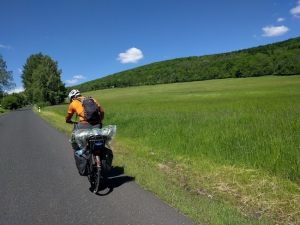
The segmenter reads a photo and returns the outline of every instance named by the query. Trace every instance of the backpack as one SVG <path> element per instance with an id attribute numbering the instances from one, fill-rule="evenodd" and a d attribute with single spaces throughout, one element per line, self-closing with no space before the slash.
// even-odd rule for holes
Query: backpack
<path id="1" fill-rule="evenodd" d="M 98 106 L 91 96 L 89 96 L 85 98 L 79 98 L 77 99 L 81 101 L 84 111 L 84 120 L 88 122 L 99 121 L 100 121 L 100 113 L 98 109 Z"/>

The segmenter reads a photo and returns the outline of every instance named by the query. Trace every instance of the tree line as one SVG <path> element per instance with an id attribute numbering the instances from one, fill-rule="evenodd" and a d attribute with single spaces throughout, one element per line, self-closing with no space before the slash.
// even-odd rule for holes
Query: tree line
<path id="1" fill-rule="evenodd" d="M 6 63 L 0 54 L 0 92 L 2 95 L 1 103 L 1 107 L 8 109 L 15 109 L 20 108 L 28 104 L 36 104 L 42 107 L 48 105 L 54 105 L 59 104 L 63 102 L 67 94 L 65 84 L 61 80 L 60 76 L 62 71 L 58 69 L 58 62 L 53 61 L 50 56 L 40 53 L 34 54 L 28 57 L 24 66 L 23 67 L 22 75 L 21 75 L 24 91 L 21 93 L 5 94 L 4 89 L 12 89 L 15 85 L 13 81 L 12 71 L 6 71 Z"/>
<path id="2" fill-rule="evenodd" d="M 271 75 L 278 75 L 282 76 L 300 74 L 300 37 L 284 41 L 275 43 L 232 52 L 218 54 L 199 56 L 195 56 L 180 58 L 158 62 L 146 65 L 117 73 L 78 85 L 72 86 L 67 88 L 68 91 L 75 88 L 81 90 L 82 92 L 109 88 L 114 87 L 124 87 L 144 85 L 150 85 L 170 83 L 197 81 L 215 79 L 236 78 L 253 77 Z"/>

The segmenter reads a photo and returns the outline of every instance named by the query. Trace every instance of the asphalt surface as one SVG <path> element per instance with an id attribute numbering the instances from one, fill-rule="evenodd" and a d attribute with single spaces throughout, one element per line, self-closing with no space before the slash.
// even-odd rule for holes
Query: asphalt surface
<path id="1" fill-rule="evenodd" d="M 127 224 L 134 225 L 158 225 L 195 224 L 190 220 L 152 194 L 144 190 L 134 182 L 134 178 L 124 175 L 121 168 L 114 168 L 106 186 L 96 195 L 89 191 L 90 186 L 87 178 L 79 175 L 76 168 L 73 154 L 68 137 L 51 126 L 32 111 L 30 107 L 0 115 L 0 225 L 29 224 L 101 224 L 123 225 Z"/>

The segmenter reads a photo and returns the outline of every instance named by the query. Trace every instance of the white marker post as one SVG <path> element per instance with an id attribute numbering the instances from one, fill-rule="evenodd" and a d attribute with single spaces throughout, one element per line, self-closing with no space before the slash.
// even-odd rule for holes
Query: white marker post
<path id="1" fill-rule="evenodd" d="M 40 111 L 40 106 L 39 108 L 39 113 Z"/>

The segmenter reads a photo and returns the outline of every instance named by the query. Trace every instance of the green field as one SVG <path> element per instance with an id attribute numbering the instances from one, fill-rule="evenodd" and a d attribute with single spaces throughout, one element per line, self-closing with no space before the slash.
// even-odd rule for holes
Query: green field
<path id="1" fill-rule="evenodd" d="M 300 76 L 268 76 L 253 78 L 215 80 L 195 82 L 101 90 L 82 94 L 94 96 L 105 109 L 104 125 L 117 124 L 117 133 L 113 147 L 115 155 L 114 165 L 125 167 L 125 173 L 134 177 L 137 183 L 160 197 L 199 224 L 268 224 L 266 220 L 273 224 L 296 224 L 300 223 L 300 114 Z M 71 128 L 64 120 L 68 104 L 58 106 L 46 107 L 38 114 L 69 136 Z"/>

